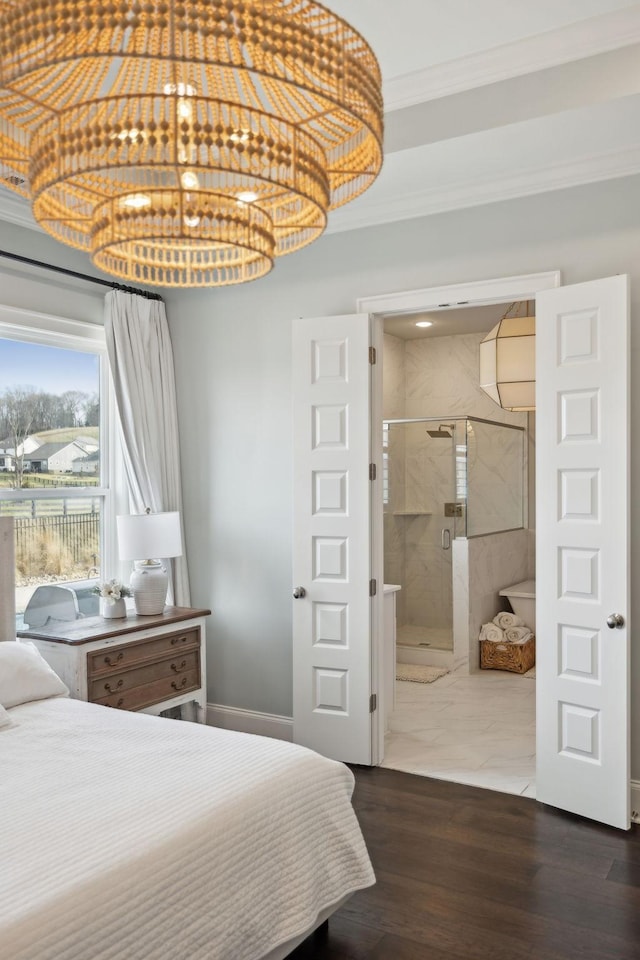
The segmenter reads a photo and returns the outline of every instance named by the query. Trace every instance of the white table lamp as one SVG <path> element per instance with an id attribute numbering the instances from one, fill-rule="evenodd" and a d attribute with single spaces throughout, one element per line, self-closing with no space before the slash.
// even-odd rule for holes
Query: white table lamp
<path id="1" fill-rule="evenodd" d="M 167 571 L 161 560 L 179 556 L 183 554 L 179 512 L 155 513 L 148 512 L 141 515 L 120 516 L 116 517 L 120 560 L 136 560 L 130 583 L 137 615 L 157 615 L 163 612 L 166 601 L 168 582 Z"/>

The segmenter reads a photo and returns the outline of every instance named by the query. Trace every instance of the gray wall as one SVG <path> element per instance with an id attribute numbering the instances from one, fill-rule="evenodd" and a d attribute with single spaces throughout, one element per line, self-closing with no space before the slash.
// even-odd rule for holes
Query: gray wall
<path id="1" fill-rule="evenodd" d="M 627 271 L 632 276 L 633 314 L 632 349 L 636 383 L 640 383 L 639 341 L 636 322 L 640 306 L 640 178 L 636 177 L 561 192 L 348 233 L 326 236 L 302 252 L 278 262 L 269 277 L 251 284 L 214 291 L 188 291 L 167 295 L 177 372 L 186 511 L 187 534 L 194 603 L 211 605 L 209 695 L 211 702 L 283 715 L 291 714 L 291 540 L 292 536 L 291 327 L 294 318 L 354 312 L 358 297 L 441 284 L 559 269 L 566 284 Z M 634 570 L 640 549 L 640 512 L 632 505 Z M 634 739 L 633 775 L 640 778 L 640 737 Z M 634 423 L 640 424 L 640 395 L 637 385 L 633 391 Z M 633 451 L 633 486 L 640 480 L 637 443 Z M 635 703 L 640 703 L 640 683 L 634 650 Z M 634 708 L 633 725 L 637 730 L 640 708 Z"/>
<path id="2" fill-rule="evenodd" d="M 0 256 L 0 304 L 34 311 L 40 313 L 99 324 L 103 324 L 104 295 L 106 288 L 93 285 L 49 271 L 16 264 Z M 97 272 L 92 270 L 86 257 L 61 245 L 39 231 L 19 227 L 0 220 L 0 249 L 12 253 L 97 276 Z"/>
<path id="3" fill-rule="evenodd" d="M 186 533 L 194 604 L 212 606 L 209 634 L 209 702 L 283 715 L 291 714 L 291 505 L 292 497 L 291 380 L 291 325 L 294 318 L 354 312 L 357 297 L 428 286 L 555 269 L 570 283 L 625 272 L 632 277 L 633 431 L 640 425 L 640 340 L 636 321 L 640 315 L 640 176 L 556 193 L 322 238 L 308 249 L 278 262 L 271 275 L 255 283 L 213 291 L 166 292 L 175 355 L 182 451 Z M 41 310 L 99 321 L 101 296 L 83 301 L 67 287 L 60 293 L 52 274 L 45 286 L 28 282 L 19 291 L 0 276 L 0 300 Z M 1 247 L 87 269 L 87 260 L 34 233 L 0 223 Z M 633 730 L 640 721 L 638 659 L 634 648 L 632 667 Z M 633 571 L 637 570 L 640 551 L 640 510 L 632 503 Z M 640 779 L 640 736 L 633 737 L 632 776 Z M 639 443 L 632 448 L 632 484 L 635 489 L 640 479 Z M 640 606 L 637 601 L 631 615 L 640 623 Z"/>

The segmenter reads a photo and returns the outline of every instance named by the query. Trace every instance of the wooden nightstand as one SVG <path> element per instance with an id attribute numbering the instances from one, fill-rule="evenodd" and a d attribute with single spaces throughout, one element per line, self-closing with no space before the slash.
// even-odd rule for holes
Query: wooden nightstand
<path id="1" fill-rule="evenodd" d="M 206 722 L 205 618 L 210 610 L 174 607 L 166 607 L 159 616 L 137 616 L 132 609 L 125 620 L 107 620 L 99 616 L 67 621 L 53 621 L 44 627 L 19 631 L 18 636 L 34 643 L 43 657 L 68 686 L 72 697 L 121 709 L 156 714 L 177 706 L 190 719 Z"/>

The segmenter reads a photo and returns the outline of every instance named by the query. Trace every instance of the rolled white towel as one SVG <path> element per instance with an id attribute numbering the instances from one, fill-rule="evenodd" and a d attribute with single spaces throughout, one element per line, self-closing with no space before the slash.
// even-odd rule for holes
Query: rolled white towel
<path id="1" fill-rule="evenodd" d="M 493 623 L 495 624 L 503 630 L 513 627 L 520 627 L 524 625 L 523 620 L 510 612 L 503 611 L 497 614 L 493 619 Z"/>
<path id="2" fill-rule="evenodd" d="M 504 642 L 504 634 L 502 629 L 494 623 L 490 622 L 482 625 L 479 638 L 481 640 L 487 640 L 493 642 Z"/>
<path id="3" fill-rule="evenodd" d="M 527 626 L 515 626 L 511 627 L 507 627 L 504 631 L 504 637 L 507 642 L 521 644 L 527 641 L 532 635 L 532 633 Z"/>

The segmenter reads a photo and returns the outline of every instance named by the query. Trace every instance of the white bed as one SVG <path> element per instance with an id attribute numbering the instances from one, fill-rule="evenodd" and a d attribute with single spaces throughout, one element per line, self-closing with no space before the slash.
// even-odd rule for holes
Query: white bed
<path id="1" fill-rule="evenodd" d="M 193 724 L 113 710 L 60 696 L 11 707 L 7 712 L 12 724 L 0 730 L 0 960 L 277 960 L 285 955 L 317 924 L 352 893 L 375 882 L 372 869 L 350 801 L 354 781 L 349 769 L 303 748 L 278 741 Z"/>

